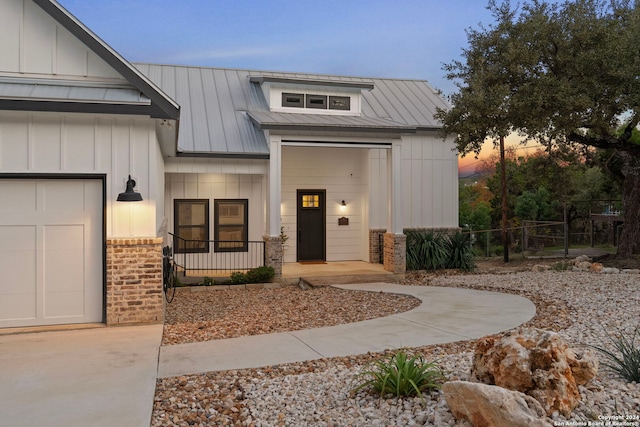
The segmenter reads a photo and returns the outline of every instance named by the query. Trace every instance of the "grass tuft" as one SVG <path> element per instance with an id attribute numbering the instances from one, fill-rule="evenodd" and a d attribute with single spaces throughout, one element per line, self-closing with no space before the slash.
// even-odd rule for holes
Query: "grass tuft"
<path id="1" fill-rule="evenodd" d="M 382 397 L 389 394 L 399 397 L 405 396 L 409 397 L 416 395 L 423 399 L 422 392 L 428 390 L 439 389 L 446 378 L 438 365 L 434 362 L 426 362 L 422 356 L 409 357 L 405 352 L 400 351 L 390 357 L 372 362 L 372 368 L 362 372 L 355 377 L 359 382 L 352 390 L 352 395 L 365 388 L 371 389 Z"/>
<path id="2" fill-rule="evenodd" d="M 628 382 L 640 382 L 640 345 L 636 343 L 636 339 L 640 337 L 640 324 L 634 330 L 630 338 L 623 333 L 620 329 L 615 337 L 607 334 L 613 346 L 613 349 L 608 349 L 603 346 L 598 346 L 588 345 L 593 348 L 599 352 L 604 356 L 605 360 L 602 364 Z"/>

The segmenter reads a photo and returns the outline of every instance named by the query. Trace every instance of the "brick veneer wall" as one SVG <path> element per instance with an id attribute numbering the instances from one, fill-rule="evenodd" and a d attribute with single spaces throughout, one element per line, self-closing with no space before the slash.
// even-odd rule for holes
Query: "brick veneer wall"
<path id="1" fill-rule="evenodd" d="M 146 323 L 163 323 L 164 303 L 162 287 L 162 238 L 131 238 L 129 239 L 107 239 L 107 281 L 106 304 L 106 325 Z"/>
<path id="2" fill-rule="evenodd" d="M 382 236 L 386 233 L 386 229 L 369 229 L 369 263 L 383 263 L 382 257 L 383 251 L 383 245 L 384 245 Z"/>
<path id="3" fill-rule="evenodd" d="M 384 270 L 399 274 L 406 274 L 406 235 L 402 234 L 384 233 Z"/>
<path id="4" fill-rule="evenodd" d="M 268 236 L 266 235 L 262 237 L 265 242 L 265 266 L 273 267 L 275 272 L 274 280 L 278 281 L 282 278 L 283 260 L 283 255 L 284 257 L 282 238 L 279 236 Z"/>

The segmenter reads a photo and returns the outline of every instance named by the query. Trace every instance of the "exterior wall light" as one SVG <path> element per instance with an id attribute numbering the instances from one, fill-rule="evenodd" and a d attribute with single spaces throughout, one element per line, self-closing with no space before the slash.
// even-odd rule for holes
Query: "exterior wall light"
<path id="1" fill-rule="evenodd" d="M 132 179 L 130 174 L 126 183 L 126 187 L 125 192 L 119 193 L 118 198 L 117 196 L 117 201 L 127 202 L 131 202 L 142 201 L 143 199 L 140 193 L 134 191 L 134 187 L 136 186 L 136 181 Z"/>
<path id="2" fill-rule="evenodd" d="M 345 200 L 342 200 L 340 204 L 340 206 L 345 207 L 348 205 L 346 203 Z"/>

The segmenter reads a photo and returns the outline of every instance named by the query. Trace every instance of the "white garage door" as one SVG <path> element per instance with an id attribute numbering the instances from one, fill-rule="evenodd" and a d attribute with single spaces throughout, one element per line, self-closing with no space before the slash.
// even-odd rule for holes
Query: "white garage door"
<path id="1" fill-rule="evenodd" d="M 0 327 L 32 326 L 76 323 L 103 322 L 102 211 L 102 182 L 98 180 L 23 180 L 5 179 L 0 181 Z"/>

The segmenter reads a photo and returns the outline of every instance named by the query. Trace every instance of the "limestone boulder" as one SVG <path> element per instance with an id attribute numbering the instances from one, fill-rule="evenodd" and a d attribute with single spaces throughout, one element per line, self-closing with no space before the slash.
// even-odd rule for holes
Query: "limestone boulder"
<path id="1" fill-rule="evenodd" d="M 552 425 L 545 419 L 545 411 L 537 400 L 520 392 L 485 384 L 462 381 L 451 381 L 443 384 L 443 392 L 448 405 L 455 418 L 467 420 L 475 427 L 549 427 Z"/>
<path id="2" fill-rule="evenodd" d="M 576 352 L 556 333 L 543 330 L 522 328 L 504 334 L 486 337 L 479 339 L 474 352 L 471 376 L 472 380 L 521 392 L 535 398 L 549 415 L 556 411 L 568 417 L 581 400 L 577 385 L 584 385 L 596 375 L 598 367 L 598 359 L 590 352 Z"/>

